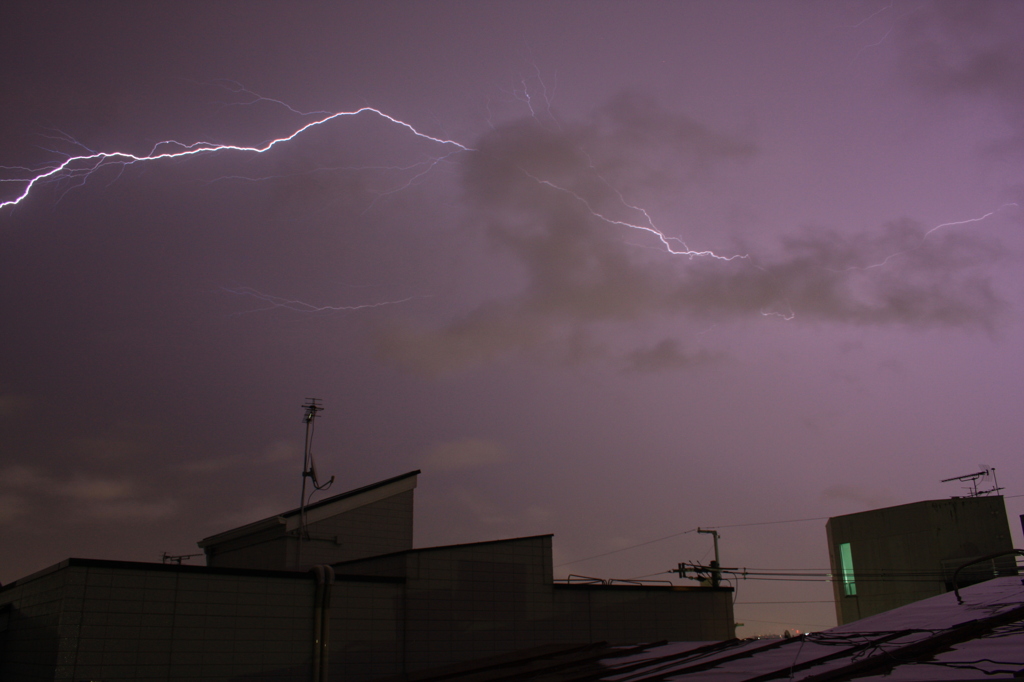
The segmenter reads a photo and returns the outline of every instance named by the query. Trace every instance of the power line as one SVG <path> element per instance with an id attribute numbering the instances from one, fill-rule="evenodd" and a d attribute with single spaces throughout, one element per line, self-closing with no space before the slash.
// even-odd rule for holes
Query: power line
<path id="1" fill-rule="evenodd" d="M 643 546 L 659 542 L 686 534 L 696 532 L 698 528 L 694 528 L 689 530 L 676 533 L 652 540 L 591 556 L 561 563 L 554 566 L 555 568 L 581 562 L 614 554 L 637 548 Z"/>
<path id="2" fill-rule="evenodd" d="M 687 534 L 697 532 L 699 528 L 693 528 L 688 530 L 680 532 L 621 548 L 590 556 L 561 563 L 554 566 L 556 568 L 607 556 L 623 552 L 640 547 L 660 542 Z M 701 528 L 712 529 L 748 527 L 827 520 L 832 517 L 809 517 L 805 518 L 771 521 L 736 524 L 700 526 Z M 1024 497 L 1024 493 L 1019 495 L 1005 496 L 1003 498 L 1013 498 Z"/>
<path id="3" fill-rule="evenodd" d="M 666 540 L 683 535 L 696 532 L 699 528 L 693 528 L 688 530 L 665 536 L 633 545 L 586 557 L 561 563 L 554 566 L 556 568 L 572 564 L 586 561 L 626 551 Z M 711 526 L 703 526 L 706 528 L 734 528 L 751 526 L 770 525 L 811 521 L 822 520 L 826 520 L 831 517 L 815 517 L 809 518 L 784 520 L 764 522 Z"/>
<path id="4" fill-rule="evenodd" d="M 702 526 L 708 528 L 733 528 L 754 526 L 769 525 L 814 521 L 823 520 L 827 520 L 832 517 L 811 517 L 813 518 L 808 518 L 784 520 L 763 522 L 759 522 L 739 524 L 708 526 Z"/>
<path id="5" fill-rule="evenodd" d="M 735 605 L 745 605 L 768 604 L 835 604 L 834 600 L 796 600 L 792 601 L 759 601 L 735 602 Z"/>

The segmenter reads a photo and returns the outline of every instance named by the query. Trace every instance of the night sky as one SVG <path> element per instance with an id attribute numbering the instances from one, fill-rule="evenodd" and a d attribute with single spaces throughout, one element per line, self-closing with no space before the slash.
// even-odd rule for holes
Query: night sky
<path id="1" fill-rule="evenodd" d="M 555 577 L 656 578 L 682 561 L 710 561 L 711 539 L 692 530 L 719 525 L 724 566 L 827 569 L 824 517 L 964 493 L 945 479 L 994 465 L 1006 495 L 1016 547 L 1021 540 L 1024 351 L 1024 4 L 1013 2 L 557 2 L 59 3 L 7 2 L 0 12 L 0 167 L 0 403 L 0 581 L 6 583 L 71 556 L 143 561 L 196 552 L 196 540 L 298 505 L 305 398 L 323 399 L 314 445 L 320 477 L 337 476 L 334 493 L 420 468 L 415 542 L 420 547 L 554 532 Z M 835 624 L 829 583 L 739 581 L 736 612 L 740 635 L 825 628 Z M 68 159 L 104 152 L 181 154 L 191 144 L 263 147 L 331 114 L 365 109 L 307 129 L 263 152 L 227 150 L 124 164 L 125 157 L 75 161 L 28 187 Z"/>

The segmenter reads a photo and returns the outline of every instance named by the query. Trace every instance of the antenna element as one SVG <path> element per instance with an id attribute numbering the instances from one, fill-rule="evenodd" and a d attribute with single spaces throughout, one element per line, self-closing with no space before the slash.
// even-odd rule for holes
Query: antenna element
<path id="1" fill-rule="evenodd" d="M 995 474 L 995 467 L 984 467 L 981 471 L 961 476 L 944 479 L 940 482 L 950 482 L 954 481 L 965 482 L 969 482 L 971 487 L 966 489 L 969 493 L 966 497 L 976 497 L 985 496 L 991 494 L 998 494 L 1003 488 L 999 487 Z M 978 490 L 978 481 L 992 474 L 993 480 L 993 487 L 986 490 Z"/>

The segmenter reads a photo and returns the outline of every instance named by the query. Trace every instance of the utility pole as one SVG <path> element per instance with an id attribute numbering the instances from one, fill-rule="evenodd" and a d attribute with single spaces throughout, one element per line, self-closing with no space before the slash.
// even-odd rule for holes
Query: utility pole
<path id="1" fill-rule="evenodd" d="M 718 543 L 719 535 L 715 529 L 705 530 L 698 527 L 697 532 L 700 534 L 711 534 L 713 537 L 715 558 L 711 563 L 711 579 L 712 587 L 716 588 L 720 586 L 721 574 L 720 566 L 719 547 Z"/>

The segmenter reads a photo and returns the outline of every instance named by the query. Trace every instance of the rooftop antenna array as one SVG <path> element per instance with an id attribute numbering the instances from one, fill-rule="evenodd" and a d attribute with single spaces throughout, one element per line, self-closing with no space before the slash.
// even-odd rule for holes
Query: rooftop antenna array
<path id="1" fill-rule="evenodd" d="M 302 406 L 305 411 L 303 419 L 306 427 L 305 436 L 304 461 L 302 475 L 302 487 L 300 505 L 300 518 L 299 541 L 308 537 L 307 528 L 306 508 L 310 499 L 317 491 L 326 490 L 333 484 L 335 477 L 331 476 L 329 480 L 322 484 L 318 480 L 315 464 L 311 447 L 314 433 L 314 423 L 318 413 L 324 410 L 320 399 L 312 398 L 307 398 L 307 403 Z M 307 497 L 306 491 L 308 478 L 313 488 Z"/>
<path id="2" fill-rule="evenodd" d="M 1003 488 L 999 487 L 995 472 L 995 467 L 991 467 L 981 464 L 982 470 L 977 472 L 947 479 L 944 479 L 940 482 L 949 482 L 956 481 L 969 483 L 971 487 L 965 487 L 968 492 L 967 497 L 978 497 L 993 494 L 998 494 Z M 978 481 L 989 476 L 990 474 L 993 480 L 993 487 L 989 489 L 978 490 Z"/>

